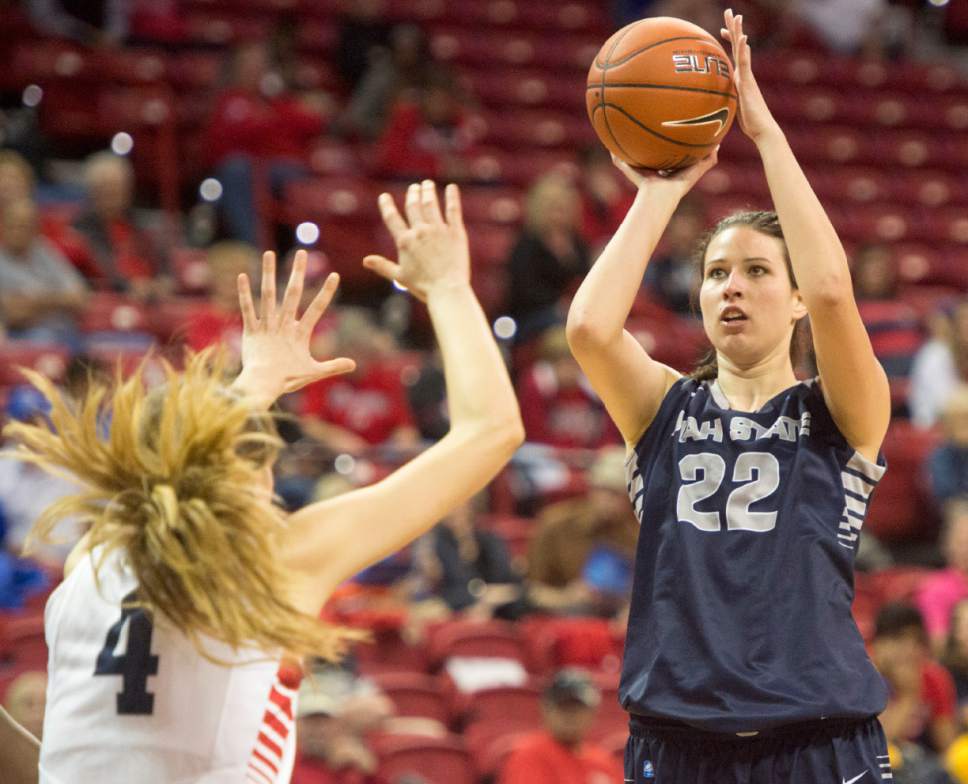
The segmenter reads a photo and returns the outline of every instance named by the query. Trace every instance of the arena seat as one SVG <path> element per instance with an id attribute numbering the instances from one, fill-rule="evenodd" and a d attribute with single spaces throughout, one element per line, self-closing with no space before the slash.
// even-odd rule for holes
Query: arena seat
<path id="1" fill-rule="evenodd" d="M 66 369 L 69 358 L 69 351 L 61 344 L 35 344 L 17 341 L 0 342 L 0 385 L 6 386 L 27 383 L 25 378 L 18 369 L 19 366 L 34 370 L 54 380 L 61 380 Z"/>
<path id="2" fill-rule="evenodd" d="M 372 673 L 368 676 L 387 696 L 394 703 L 395 715 L 401 716 L 430 718 L 440 722 L 443 726 L 450 726 L 453 717 L 451 708 L 452 686 L 444 677 L 428 675 L 420 672 L 405 672 L 401 671 Z"/>
<path id="3" fill-rule="evenodd" d="M 867 525 L 878 538 L 889 543 L 910 540 L 925 540 L 934 535 L 937 529 L 937 519 L 924 485 L 923 466 L 928 453 L 937 445 L 939 438 L 937 432 L 921 430 L 903 420 L 895 419 L 887 434 L 882 451 L 890 469 L 878 485 L 868 511 Z"/>
<path id="4" fill-rule="evenodd" d="M 462 619 L 455 619 L 429 626 L 427 630 L 428 638 L 428 647 L 431 663 L 440 666 L 448 657 L 493 657 L 514 659 L 527 666 L 529 662 L 526 648 L 520 634 L 519 628 L 513 624 L 498 620 L 484 621 L 474 621 Z"/>
<path id="5" fill-rule="evenodd" d="M 487 781 L 495 780 L 507 759 L 523 738 L 540 729 L 541 725 L 509 715 L 494 720 L 480 721 L 466 727 L 462 733 L 473 760 L 474 767 L 479 779 Z"/>
<path id="6" fill-rule="evenodd" d="M 516 722 L 523 722 L 536 726 L 541 725 L 540 690 L 536 685 L 524 685 L 520 686 L 498 686 L 480 690 L 462 696 L 460 703 L 464 726 L 469 726 L 482 722 L 501 721 L 513 716 Z"/>
<path id="7" fill-rule="evenodd" d="M 384 736 L 379 745 L 378 754 L 380 761 L 377 775 L 388 781 L 397 781 L 409 774 L 417 776 L 426 784 L 476 784 L 476 775 L 470 754 L 459 737 L 451 735 L 441 738 L 418 736 Z"/>

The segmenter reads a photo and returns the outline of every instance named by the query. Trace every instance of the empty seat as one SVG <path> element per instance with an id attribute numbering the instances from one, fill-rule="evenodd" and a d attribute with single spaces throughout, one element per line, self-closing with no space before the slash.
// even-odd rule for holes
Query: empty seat
<path id="1" fill-rule="evenodd" d="M 427 784 L 476 784 L 476 775 L 470 754 L 459 737 L 451 735 L 443 738 L 408 736 L 386 736 L 381 740 L 378 754 L 380 759 L 378 775 L 387 781 L 396 781 L 409 774 L 418 777 Z"/>

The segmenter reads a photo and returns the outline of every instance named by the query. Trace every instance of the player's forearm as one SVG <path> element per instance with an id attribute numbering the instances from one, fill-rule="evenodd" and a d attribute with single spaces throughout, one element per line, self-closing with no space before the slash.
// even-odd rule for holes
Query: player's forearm
<path id="1" fill-rule="evenodd" d="M 606 342 L 619 338 L 641 285 L 649 260 L 681 198 L 681 192 L 657 182 L 650 188 L 640 187 L 635 199 L 619 229 L 605 247 L 573 298 L 568 315 L 569 339 L 582 338 L 595 342 Z"/>
<path id="2" fill-rule="evenodd" d="M 452 429 L 468 425 L 507 429 L 510 434 L 524 436 L 517 402 L 505 364 L 491 332 L 486 318 L 469 283 L 429 290 L 427 294 L 427 304 L 443 361 L 448 403 Z"/>
<path id="3" fill-rule="evenodd" d="M 773 202 L 781 224 L 799 289 L 808 308 L 852 295 L 850 276 L 846 254 L 837 234 L 823 207 L 798 163 L 782 131 L 777 127 L 776 131 L 764 137 L 757 142 Z"/>
<path id="4" fill-rule="evenodd" d="M 39 777 L 38 768 L 39 764 L 40 742 L 21 726 L 0 705 L 0 784 L 37 784 Z"/>

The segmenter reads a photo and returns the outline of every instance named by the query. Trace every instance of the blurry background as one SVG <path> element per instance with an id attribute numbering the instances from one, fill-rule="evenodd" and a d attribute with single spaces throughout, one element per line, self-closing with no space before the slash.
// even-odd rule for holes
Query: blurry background
<path id="1" fill-rule="evenodd" d="M 376 210 L 376 195 L 422 177 L 461 183 L 478 293 L 504 349 L 520 396 L 529 441 L 491 487 L 421 540 L 345 585 L 327 608 L 331 618 L 373 629 L 376 641 L 305 685 L 297 782 L 620 782 L 626 721 L 615 698 L 636 525 L 626 498 L 621 440 L 567 349 L 562 324 L 571 293 L 623 216 L 633 194 L 595 139 L 584 109 L 585 74 L 600 45 L 619 26 L 645 15 L 680 15 L 718 34 L 724 4 L 713 0 L 567 0 L 557 3 L 505 0 L 0 0 L 0 409 L 5 419 L 44 416 L 44 408 L 14 367 L 32 366 L 79 395 L 92 375 L 135 366 L 148 353 L 178 362 L 184 346 L 240 345 L 234 277 L 256 268 L 262 248 L 277 248 L 288 261 L 294 248 L 309 249 L 313 281 L 336 269 L 344 277 L 339 300 L 316 334 L 319 353 L 352 355 L 359 369 L 283 400 L 287 447 L 277 468 L 277 493 L 290 508 L 373 482 L 447 430 L 443 378 L 423 309 L 359 266 L 364 253 L 392 251 Z M 894 696 L 884 716 L 899 783 L 968 780 L 968 567 L 968 0 L 753 0 L 733 3 L 751 33 L 757 78 L 849 251 L 861 310 L 891 381 L 895 419 L 883 449 L 890 467 L 871 507 L 858 560 L 856 617 Z M 73 487 L 10 461 L 0 461 L 0 698 L 34 731 L 40 729 L 46 660 L 41 611 L 78 529 L 65 524 L 64 543 L 19 559 L 22 538 L 41 508 Z M 657 359 L 688 371 L 706 344 L 691 301 L 697 276 L 692 247 L 714 219 L 738 207 L 769 207 L 768 191 L 753 147 L 737 129 L 724 142 L 719 161 L 677 212 L 644 281 L 629 327 Z"/>

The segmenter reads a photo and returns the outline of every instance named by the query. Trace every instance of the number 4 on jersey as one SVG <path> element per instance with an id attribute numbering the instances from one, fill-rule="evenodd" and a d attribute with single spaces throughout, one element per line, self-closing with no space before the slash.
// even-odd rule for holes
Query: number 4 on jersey
<path id="1" fill-rule="evenodd" d="M 98 656 L 94 675 L 121 675 L 123 679 L 123 690 L 117 694 L 117 713 L 123 715 L 149 715 L 153 713 L 154 695 L 147 691 L 147 678 L 158 673 L 159 656 L 151 654 L 151 643 L 153 628 L 150 617 L 141 608 L 123 607 L 120 619 L 109 629 L 104 646 Z M 128 626 L 126 649 L 124 655 L 116 656 L 114 652 L 126 622 Z M 136 601 L 136 592 L 132 591 L 123 600 L 124 604 Z"/>

